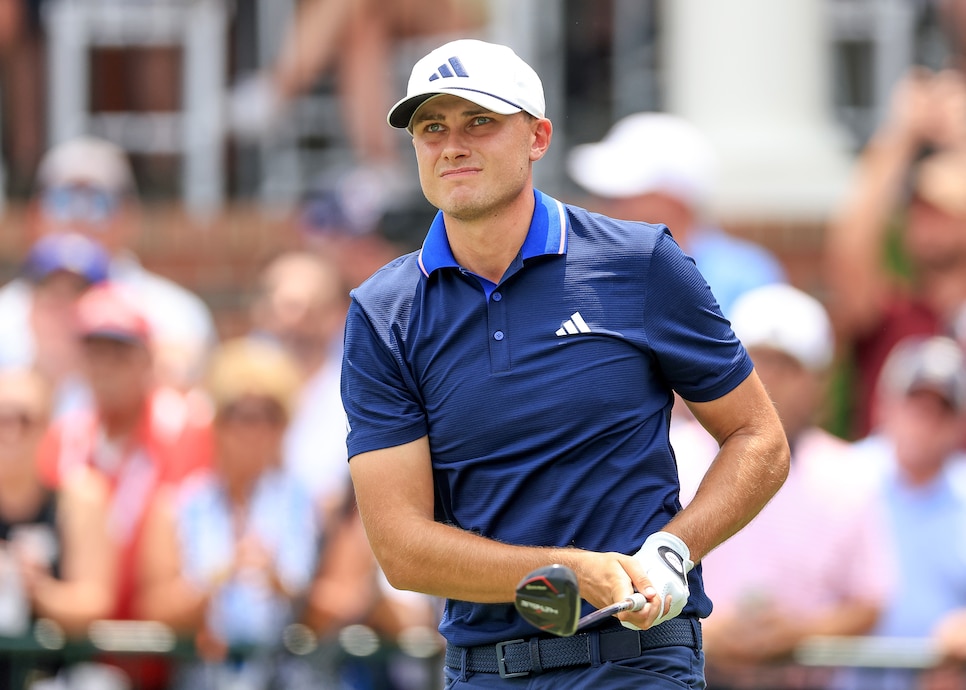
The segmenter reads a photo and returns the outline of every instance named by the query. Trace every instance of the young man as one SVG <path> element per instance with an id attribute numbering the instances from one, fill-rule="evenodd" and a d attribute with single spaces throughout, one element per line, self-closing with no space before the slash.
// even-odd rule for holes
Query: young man
<path id="1" fill-rule="evenodd" d="M 448 599 L 440 629 L 447 640 L 446 677 L 464 687 L 629 687 L 704 687 L 699 619 L 711 610 L 694 563 L 749 521 L 778 489 L 787 473 L 789 453 L 780 422 L 744 350 L 719 312 L 707 284 L 664 227 L 612 220 L 554 200 L 532 187 L 532 165 L 546 154 L 552 136 L 539 77 L 509 47 L 462 39 L 438 48 L 415 64 L 406 95 L 389 113 L 389 124 L 411 131 L 423 193 L 439 210 L 421 250 L 392 262 L 351 294 L 341 388 L 350 423 L 348 447 L 357 500 L 374 551 L 392 584 Z M 648 605 L 572 638 L 548 638 L 518 616 L 513 605 L 515 587 L 530 571 L 557 562 L 576 571 L 585 613 L 641 591 Z M 677 470 L 666 432 L 675 389 L 721 445 L 720 453 L 688 510 L 679 510 Z"/>

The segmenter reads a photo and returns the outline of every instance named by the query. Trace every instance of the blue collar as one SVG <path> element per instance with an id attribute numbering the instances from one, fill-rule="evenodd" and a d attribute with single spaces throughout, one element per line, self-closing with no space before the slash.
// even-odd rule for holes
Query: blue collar
<path id="1" fill-rule="evenodd" d="M 531 223 L 520 253 L 523 260 L 541 255 L 556 254 L 566 254 L 569 224 L 563 203 L 534 189 L 535 205 Z M 435 216 L 419 253 L 418 261 L 420 269 L 427 278 L 435 270 L 448 267 L 459 268 L 450 247 L 441 210 Z"/>

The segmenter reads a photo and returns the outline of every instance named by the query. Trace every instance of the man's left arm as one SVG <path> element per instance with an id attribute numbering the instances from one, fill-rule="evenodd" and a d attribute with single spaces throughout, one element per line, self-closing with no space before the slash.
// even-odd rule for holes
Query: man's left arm
<path id="1" fill-rule="evenodd" d="M 663 603 L 657 618 L 636 613 L 623 613 L 618 616 L 627 628 L 646 627 L 677 616 L 686 604 L 689 593 L 687 574 L 694 564 L 752 520 L 782 485 L 788 473 L 790 454 L 785 434 L 776 411 L 756 373 L 752 371 L 735 389 L 710 403 L 687 403 L 697 419 L 717 441 L 720 449 L 691 502 L 660 531 L 651 535 L 634 556 L 640 570 L 628 570 L 636 590 L 644 593 L 653 592 Z"/>
<path id="2" fill-rule="evenodd" d="M 781 487 L 789 470 L 790 452 L 780 418 L 755 371 L 730 392 L 715 400 L 699 403 L 687 402 L 695 417 L 717 441 L 720 449 L 698 488 L 693 500 L 666 526 L 665 531 L 677 536 L 689 547 L 691 559 L 697 562 L 753 519 Z"/>

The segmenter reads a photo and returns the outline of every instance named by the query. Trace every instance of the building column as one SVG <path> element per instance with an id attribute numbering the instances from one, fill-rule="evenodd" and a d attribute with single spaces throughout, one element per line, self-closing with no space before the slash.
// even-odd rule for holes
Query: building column
<path id="1" fill-rule="evenodd" d="M 819 220 L 827 216 L 845 190 L 853 157 L 846 134 L 833 121 L 830 63 L 831 52 L 824 0 L 667 0 L 661 6 L 666 108 L 703 128 L 719 152 L 721 165 L 714 208 L 721 218 L 749 219 Z"/>

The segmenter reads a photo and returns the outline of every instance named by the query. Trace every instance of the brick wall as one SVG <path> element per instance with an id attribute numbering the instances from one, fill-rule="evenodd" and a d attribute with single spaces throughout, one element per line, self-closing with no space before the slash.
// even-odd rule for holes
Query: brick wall
<path id="1" fill-rule="evenodd" d="M 146 207 L 143 230 L 135 248 L 145 266 L 197 292 L 212 308 L 220 334 L 224 337 L 240 334 L 247 328 L 247 303 L 255 279 L 262 266 L 280 251 L 298 246 L 299 240 L 291 217 L 271 214 L 250 203 L 235 203 L 210 219 L 202 220 L 189 216 L 175 204 L 157 204 Z M 792 283 L 822 298 L 823 288 L 820 267 L 823 227 L 822 223 L 734 221 L 725 225 L 728 232 L 753 240 L 774 251 L 784 264 Z M 0 223 L 0 276 L 4 281 L 16 274 L 17 268 L 29 245 L 22 206 L 8 207 Z"/>
<path id="2" fill-rule="evenodd" d="M 262 266 L 278 252 L 298 245 L 291 218 L 270 216 L 253 205 L 236 204 L 207 221 L 188 216 L 176 205 L 153 205 L 146 208 L 143 227 L 134 250 L 146 267 L 197 292 L 212 309 L 220 334 L 225 337 L 241 334 L 247 327 L 247 303 L 254 280 Z M 0 224 L 0 277 L 4 282 L 15 275 L 30 243 L 24 220 L 24 208 L 17 206 L 7 208 Z"/>
<path id="3" fill-rule="evenodd" d="M 822 270 L 825 223 L 821 221 L 795 221 L 785 220 L 763 221 L 744 221 L 736 220 L 724 224 L 725 229 L 730 233 L 756 242 L 774 252 L 783 263 L 791 283 L 820 299 L 825 298 L 825 288 Z"/>

